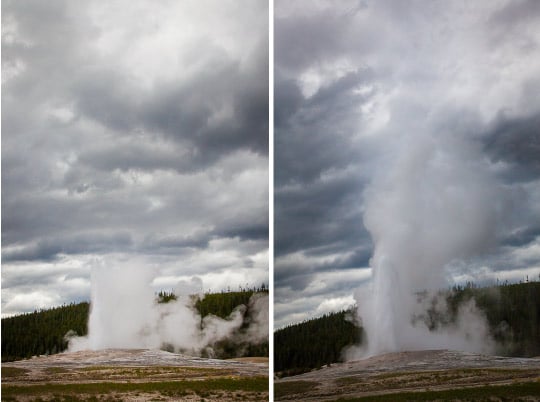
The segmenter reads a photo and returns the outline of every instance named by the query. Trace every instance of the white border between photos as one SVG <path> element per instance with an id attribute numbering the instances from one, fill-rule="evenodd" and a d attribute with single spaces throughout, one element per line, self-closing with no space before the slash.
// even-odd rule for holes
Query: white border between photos
<path id="1" fill-rule="evenodd" d="M 269 78 L 268 82 L 269 88 L 269 112 L 268 116 L 269 120 L 269 184 L 269 236 L 268 240 L 269 248 L 269 263 L 268 267 L 269 277 L 269 375 L 269 400 L 274 401 L 274 385 L 273 381 L 274 363 L 274 341 L 273 337 L 274 321 L 274 201 L 274 104 L 274 17 L 274 0 L 269 0 L 268 6 L 269 48 Z"/>

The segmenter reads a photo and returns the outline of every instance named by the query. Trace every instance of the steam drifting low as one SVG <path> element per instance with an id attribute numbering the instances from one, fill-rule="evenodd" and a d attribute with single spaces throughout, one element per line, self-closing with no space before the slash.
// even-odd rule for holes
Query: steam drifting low
<path id="1" fill-rule="evenodd" d="M 177 299 L 166 303 L 158 303 L 151 285 L 155 275 L 153 270 L 141 268 L 118 268 L 94 267 L 92 273 L 92 297 L 88 337 L 71 337 L 69 347 L 70 351 L 89 349 L 94 350 L 113 348 L 140 348 L 155 349 L 162 348 L 196 356 L 202 355 L 211 357 L 215 354 L 212 347 L 215 342 L 226 339 L 231 339 L 238 343 L 258 343 L 268 340 L 268 296 L 254 292 L 249 302 L 251 312 L 249 326 L 244 331 L 238 331 L 244 322 L 244 315 L 248 306 L 238 305 L 226 320 L 210 314 L 202 318 L 193 305 L 202 292 L 202 281 L 198 278 L 194 278 L 190 281 L 179 282 L 176 289 Z"/>

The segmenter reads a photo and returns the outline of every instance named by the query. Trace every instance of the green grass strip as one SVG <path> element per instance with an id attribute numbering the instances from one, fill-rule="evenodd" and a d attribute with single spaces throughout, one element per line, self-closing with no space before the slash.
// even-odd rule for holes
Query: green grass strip
<path id="1" fill-rule="evenodd" d="M 359 401 L 366 402 L 397 401 L 431 401 L 435 400 L 440 401 L 450 400 L 471 401 L 489 401 L 492 397 L 505 398 L 512 398 L 509 400 L 515 400 L 515 398 L 532 397 L 538 397 L 540 394 L 540 381 L 531 382 L 507 385 L 494 385 L 447 390 L 435 391 L 394 393 L 382 395 L 371 396 L 352 398 L 342 398 L 336 399 L 336 402 L 352 402 Z"/>
<path id="2" fill-rule="evenodd" d="M 9 377 L 14 377 L 21 376 L 26 374 L 31 371 L 30 370 L 22 368 L 14 367 L 2 367 L 1 370 L 1 375 L 6 378 Z"/>
<path id="3" fill-rule="evenodd" d="M 136 391 L 141 392 L 156 392 L 165 393 L 172 396 L 177 395 L 184 395 L 190 391 L 195 393 L 217 391 L 236 391 L 259 392 L 268 392 L 268 377 L 252 377 L 250 378 L 224 378 L 195 381 L 177 381 L 133 383 L 102 382 L 94 383 L 52 384 L 24 385 L 26 386 L 2 385 L 2 396 L 7 397 L 19 395 L 70 394 L 104 394 L 113 392 L 117 393 L 132 392 Z"/>
<path id="4" fill-rule="evenodd" d="M 274 392 L 275 398 L 280 398 L 286 396 L 297 394 L 301 394 L 308 391 L 313 389 L 320 384 L 318 382 L 298 380 L 299 381 L 290 381 L 278 383 L 274 383 Z"/>

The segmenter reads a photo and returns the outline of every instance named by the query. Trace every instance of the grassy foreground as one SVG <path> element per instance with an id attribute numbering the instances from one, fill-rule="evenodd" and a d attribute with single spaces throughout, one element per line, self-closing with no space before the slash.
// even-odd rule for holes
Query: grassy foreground
<path id="1" fill-rule="evenodd" d="M 540 399 L 540 381 L 505 385 L 491 385 L 476 387 L 435 391 L 405 392 L 354 398 L 341 398 L 334 400 L 337 402 L 353 402 L 358 401 L 367 402 L 371 401 L 375 402 L 392 401 L 390 402 L 409 401 L 519 401 L 534 401 Z"/>
<path id="2" fill-rule="evenodd" d="M 537 366 L 526 368 L 463 368 L 440 370 L 398 371 L 375 373 L 362 373 L 356 372 L 352 375 L 348 375 L 347 371 L 329 374 L 323 370 L 315 372 L 321 375 L 311 375 L 310 378 L 286 381 L 278 381 L 274 383 L 274 394 L 276 400 L 290 401 L 305 400 L 346 401 L 476 401 L 540 401 L 540 370 Z"/>
<path id="3" fill-rule="evenodd" d="M 196 395 L 202 398 L 219 398 L 228 399 L 235 396 L 239 400 L 245 399 L 250 400 L 266 400 L 268 393 L 268 377 L 250 377 L 248 378 L 219 378 L 204 380 L 195 380 L 152 382 L 131 382 L 127 383 L 115 382 L 75 383 L 65 384 L 53 383 L 30 385 L 2 385 L 2 401 L 14 401 L 21 397 L 40 397 L 35 400 L 85 401 L 104 400 L 123 400 L 122 395 L 130 394 L 136 396 L 142 394 L 153 394 L 157 401 L 163 398 L 177 398 L 192 395 Z"/>
<path id="4" fill-rule="evenodd" d="M 431 390 L 408 392 L 401 392 L 387 393 L 383 395 L 374 395 L 361 397 L 347 398 L 340 398 L 333 400 L 336 402 L 354 402 L 358 401 L 367 402 L 374 401 L 372 402 L 429 401 L 530 401 L 540 400 L 540 381 L 529 382 L 504 385 L 489 385 L 474 387 L 459 388 L 447 390 Z M 275 396 L 277 400 L 285 397 L 302 399 L 302 394 L 317 385 L 317 382 L 307 381 L 290 381 L 290 382 L 275 384 Z"/>

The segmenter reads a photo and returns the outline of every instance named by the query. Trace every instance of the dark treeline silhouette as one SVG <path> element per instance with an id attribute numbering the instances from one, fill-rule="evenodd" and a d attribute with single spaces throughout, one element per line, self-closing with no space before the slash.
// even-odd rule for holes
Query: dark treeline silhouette
<path id="1" fill-rule="evenodd" d="M 81 336 L 87 335 L 88 330 L 87 326 L 90 306 L 88 302 L 76 304 L 71 304 L 1 319 L 2 338 L 1 342 L 2 362 L 22 359 L 37 355 L 58 353 L 66 350 L 68 343 L 65 337 L 70 330 Z M 238 331 L 244 331 L 251 319 L 249 300 L 254 293 L 268 293 L 264 285 L 259 288 L 246 289 L 236 292 L 206 293 L 202 298 L 191 296 L 196 298 L 195 307 L 202 317 L 211 314 L 224 318 L 228 317 L 237 306 L 244 304 L 247 308 L 244 317 L 244 326 Z M 216 357 L 223 358 L 247 356 L 268 356 L 268 341 L 254 344 L 241 337 L 237 337 L 242 341 L 223 340 L 214 346 Z M 166 303 L 177 299 L 173 292 L 162 292 L 157 293 L 156 298 L 159 303 Z"/>
<path id="2" fill-rule="evenodd" d="M 212 314 L 222 318 L 227 318 L 238 305 L 248 305 L 250 299 L 254 292 L 255 291 L 244 291 L 220 293 L 206 294 L 204 298 L 198 299 L 195 305 L 201 316 L 203 317 L 208 314 Z"/>
<path id="3" fill-rule="evenodd" d="M 335 362 L 341 361 L 341 351 L 345 346 L 360 343 L 362 334 L 360 328 L 352 321 L 356 315 L 354 310 L 333 313 L 297 324 L 288 326 L 275 332 L 274 337 L 274 370 L 284 376 L 297 374 Z"/>
<path id="4" fill-rule="evenodd" d="M 489 325 L 490 334 L 496 342 L 496 354 L 508 356 L 531 357 L 540 355 L 540 282 L 526 281 L 518 284 L 504 283 L 496 286 L 478 287 L 472 283 L 439 292 L 434 296 L 423 293 L 418 293 L 419 299 L 431 297 L 432 302 L 425 312 L 415 317 L 424 321 L 431 330 L 443 328 L 456 322 L 460 306 L 473 300 L 478 309 L 484 313 Z M 334 313 L 277 330 L 274 334 L 274 367 L 279 376 L 293 375 L 318 368 L 325 364 L 341 361 L 344 346 L 361 343 L 363 330 L 348 318 L 356 314 L 353 310 Z M 440 312 L 440 303 L 436 303 L 436 298 L 442 298 L 446 301 L 446 310 Z"/>
<path id="5" fill-rule="evenodd" d="M 247 336 L 247 329 L 252 320 L 254 311 L 252 311 L 253 307 L 250 302 L 251 297 L 256 293 L 263 294 L 267 294 L 269 290 L 263 285 L 259 288 L 242 288 L 238 291 L 229 291 L 218 293 L 206 293 L 203 298 L 196 301 L 195 306 L 202 318 L 210 314 L 226 319 L 239 305 L 245 305 L 246 309 L 242 326 L 233 336 L 223 339 L 212 345 L 214 356 L 222 359 L 246 356 L 268 356 L 269 352 L 269 346 L 268 339 L 261 342 L 255 342 Z"/>
<path id="6" fill-rule="evenodd" d="M 28 358 L 35 355 L 51 354 L 63 351 L 67 348 L 67 341 L 64 336 L 70 331 L 74 331 L 79 335 L 86 335 L 89 310 L 89 303 L 84 303 L 66 305 L 7 318 L 1 319 L 2 338 L 1 342 L 2 362 Z"/>
<path id="7" fill-rule="evenodd" d="M 497 343 L 497 353 L 502 355 L 511 356 L 531 357 L 540 355 L 540 282 L 524 282 L 517 284 L 506 284 L 489 287 L 477 287 L 472 284 L 464 287 L 456 287 L 449 293 L 448 302 L 453 314 L 456 314 L 460 304 L 473 298 L 480 310 L 484 312 L 489 324 L 491 334 Z"/>

